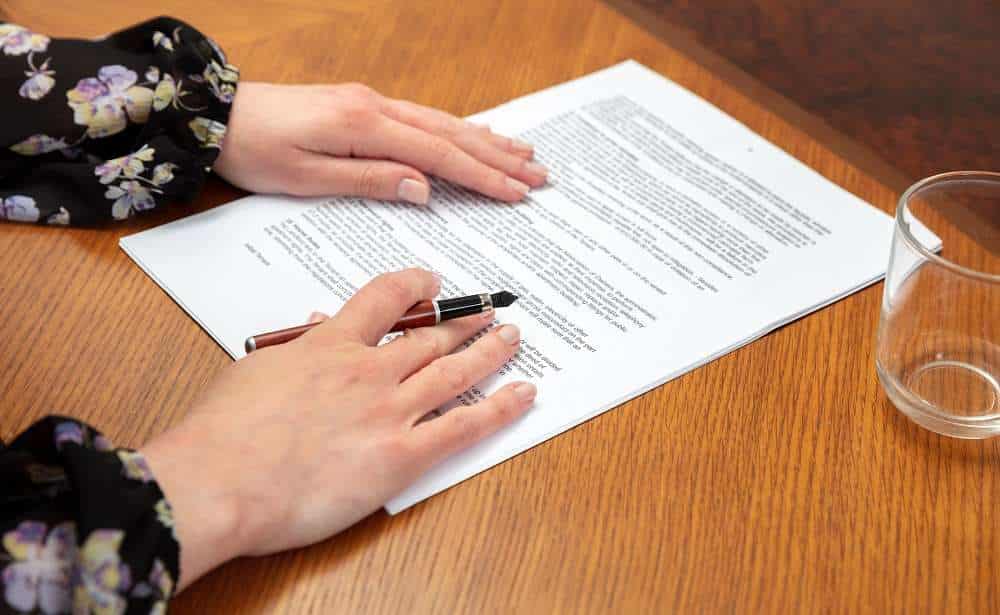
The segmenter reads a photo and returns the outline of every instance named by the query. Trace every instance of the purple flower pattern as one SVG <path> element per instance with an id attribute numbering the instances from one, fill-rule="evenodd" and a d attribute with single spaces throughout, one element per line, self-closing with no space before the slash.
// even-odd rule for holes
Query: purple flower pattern
<path id="1" fill-rule="evenodd" d="M 122 175 L 127 178 L 134 178 L 145 169 L 144 163 L 152 161 L 155 154 L 154 149 L 144 145 L 138 151 L 119 158 L 109 160 L 97 166 L 94 171 L 102 184 L 109 184 Z"/>
<path id="2" fill-rule="evenodd" d="M 113 446 L 103 435 L 84 428 L 81 424 L 74 421 L 64 421 L 55 426 L 54 431 L 54 443 L 57 450 L 61 450 L 66 443 L 74 443 L 81 446 L 90 447 L 98 451 L 105 451 L 112 450 Z M 63 208 L 62 212 L 68 217 L 69 214 Z"/>
<path id="3" fill-rule="evenodd" d="M 3 546 L 12 561 L 3 571 L 4 598 L 8 605 L 17 611 L 28 612 L 36 609 L 47 615 L 69 612 L 70 602 L 71 569 L 76 547 L 76 534 L 74 524 L 70 522 L 59 524 L 47 533 L 47 524 L 33 521 L 24 521 L 3 536 Z"/>
<path id="4" fill-rule="evenodd" d="M 84 431 L 82 426 L 78 423 L 71 421 L 66 421 L 57 425 L 54 430 L 55 447 L 59 450 L 68 442 L 84 446 Z"/>
<path id="5" fill-rule="evenodd" d="M 29 53 L 46 51 L 50 40 L 47 36 L 31 32 L 27 28 L 14 24 L 0 24 L 0 47 L 6 55 L 22 55 Z"/>
<path id="6" fill-rule="evenodd" d="M 73 574 L 73 613 L 83 615 L 93 612 L 110 615 L 119 615 L 125 612 L 127 601 L 123 595 L 131 585 L 131 578 L 129 566 L 120 560 L 119 549 L 126 533 L 121 530 L 100 529 L 92 531 L 81 548 Z"/>
<path id="7" fill-rule="evenodd" d="M 56 72 L 48 68 L 51 58 L 45 60 L 39 67 L 34 64 L 34 53 L 42 53 L 47 50 L 50 39 L 43 35 L 32 32 L 22 26 L 14 24 L 0 24 L 0 47 L 5 55 L 16 56 L 27 54 L 27 62 L 29 70 L 24 72 L 28 78 L 21 86 L 18 92 L 21 97 L 33 100 L 40 100 L 51 90 L 55 83 L 54 76 Z"/>
<path id="8" fill-rule="evenodd" d="M 184 89 L 184 81 L 156 66 L 149 66 L 144 73 L 145 82 L 140 83 L 136 71 L 119 64 L 101 66 L 96 76 L 80 79 L 74 88 L 66 92 L 67 104 L 73 112 L 74 124 L 86 127 L 83 135 L 71 144 L 65 138 L 36 133 L 9 147 L 11 151 L 24 156 L 37 156 L 56 151 L 72 154 L 85 139 L 113 136 L 124 131 L 130 123 L 145 124 L 153 111 L 161 111 L 169 107 L 197 112 L 207 107 L 191 108 L 182 99 L 191 93 Z M 165 162 L 155 166 L 151 177 L 145 177 L 146 163 L 153 163 L 155 151 L 146 145 L 130 155 L 99 162 L 94 170 L 101 184 L 109 184 L 104 196 L 112 201 L 111 214 L 114 219 L 128 218 L 136 212 L 155 208 L 157 194 L 163 194 L 162 186 L 173 180 L 177 164 Z M 55 71 L 50 69 L 50 57 L 40 64 L 34 63 L 33 54 L 47 51 L 50 39 L 15 24 L 0 24 L 0 49 L 7 55 L 28 55 L 27 79 L 18 91 L 21 96 L 31 100 L 39 100 L 48 94 L 55 85 Z M 219 50 L 221 61 L 210 59 L 201 73 L 188 75 L 189 81 L 201 84 L 220 102 L 231 104 L 235 96 L 239 73 L 237 68 L 227 63 Z M 23 195 L 15 195 L 0 201 L 0 219 L 24 222 L 39 222 L 41 214 L 33 198 Z M 226 132 L 226 124 L 198 115 L 187 124 L 202 148 L 220 149 Z M 153 47 L 172 54 L 176 45 L 181 44 L 180 28 L 175 28 L 170 35 L 156 30 L 151 38 Z M 61 206 L 58 211 L 46 215 L 44 222 L 55 225 L 68 225 L 71 213 Z"/>
<path id="9" fill-rule="evenodd" d="M 189 126 L 196 138 L 204 148 L 221 148 L 226 131 L 226 125 L 219 122 L 203 117 L 199 116 L 189 122 Z"/>
<path id="10" fill-rule="evenodd" d="M 17 222 L 37 222 L 40 216 L 40 213 L 33 198 L 23 195 L 15 195 L 4 198 L 0 202 L 0 219 L 4 219 Z"/>
<path id="11" fill-rule="evenodd" d="M 55 84 L 55 71 L 49 69 L 49 65 L 51 58 L 47 59 L 38 67 L 34 67 L 32 55 L 29 54 L 28 61 L 30 69 L 24 73 L 28 78 L 19 89 L 19 96 L 33 100 L 39 100 L 49 93 Z"/>
<path id="12" fill-rule="evenodd" d="M 118 450 L 117 455 L 123 466 L 123 472 L 125 476 L 131 479 L 141 481 L 145 483 L 154 480 L 153 474 L 144 456 L 140 453 L 134 451 L 122 450 Z"/>
<path id="13" fill-rule="evenodd" d="M 80 80 L 75 87 L 66 93 L 68 104 L 74 111 L 74 123 L 87 127 L 87 136 L 94 138 L 108 137 L 126 129 L 129 120 L 142 125 L 148 120 L 153 98 L 153 90 L 137 84 L 138 78 L 137 73 L 121 65 L 108 65 L 99 69 L 97 77 L 90 77 Z"/>
<path id="14" fill-rule="evenodd" d="M 155 559 L 147 581 L 137 583 L 131 595 L 142 598 L 153 597 L 155 601 L 149 615 L 165 615 L 168 601 L 173 592 L 174 581 L 161 560 Z"/>

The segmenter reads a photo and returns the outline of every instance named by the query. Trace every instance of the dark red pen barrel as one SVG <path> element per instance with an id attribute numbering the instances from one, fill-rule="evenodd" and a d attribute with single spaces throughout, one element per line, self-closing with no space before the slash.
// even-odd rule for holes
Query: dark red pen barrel
<path id="1" fill-rule="evenodd" d="M 252 338 L 254 350 L 270 346 L 282 344 L 292 340 L 300 336 L 318 323 L 307 324 L 257 335 Z M 248 352 L 252 349 L 248 348 Z"/>
<path id="2" fill-rule="evenodd" d="M 432 301 L 424 301 L 415 305 L 391 328 L 389 332 L 397 332 L 419 327 L 432 326 L 438 324 L 438 313 Z M 266 347 L 282 344 L 293 340 L 321 323 L 310 323 L 277 331 L 260 334 L 247 339 L 245 346 L 247 353 Z"/>
<path id="3" fill-rule="evenodd" d="M 397 332 L 420 327 L 433 326 L 438 323 L 437 313 L 432 302 L 428 301 L 424 301 L 417 304 L 406 313 L 390 330 L 390 332 Z"/>

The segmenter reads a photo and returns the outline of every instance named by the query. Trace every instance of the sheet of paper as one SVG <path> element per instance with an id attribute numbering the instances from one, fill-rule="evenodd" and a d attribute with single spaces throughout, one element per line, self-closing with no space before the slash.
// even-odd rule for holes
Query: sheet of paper
<path id="1" fill-rule="evenodd" d="M 519 324 L 523 336 L 522 352 L 496 375 L 440 410 L 475 401 L 515 378 L 536 381 L 540 391 L 534 408 L 514 425 L 439 465 L 386 505 L 394 514 L 588 419 L 880 278 L 886 269 L 892 225 L 889 217 L 828 181 L 703 100 L 635 62 L 630 61 L 481 113 L 473 119 L 536 144 L 536 157 L 551 169 L 551 182 L 518 205 L 501 204 L 449 184 L 435 182 L 432 203 L 426 207 L 343 198 L 312 199 L 254 196 L 123 239 L 123 249 L 235 358 L 241 357 L 246 336 L 300 323 L 315 309 L 333 312 L 364 283 L 380 272 L 421 265 L 443 276 L 443 297 L 507 289 L 521 298 L 498 319 Z"/>

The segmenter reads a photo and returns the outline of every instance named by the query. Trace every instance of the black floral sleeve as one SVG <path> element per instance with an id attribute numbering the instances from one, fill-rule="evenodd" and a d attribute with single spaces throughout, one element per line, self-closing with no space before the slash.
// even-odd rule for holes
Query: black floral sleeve
<path id="1" fill-rule="evenodd" d="M 173 529 L 171 510 L 142 455 L 128 449 L 115 449 L 101 434 L 75 420 L 51 416 L 35 424 L 6 447 L 0 444 L 0 613 L 85 614 L 118 615 L 125 614 L 164 615 L 179 573 L 179 547 Z"/>
<path id="2" fill-rule="evenodd" d="M 0 22 L 0 219 L 28 223 L 94 225 L 127 217 L 171 201 L 189 201 L 197 194 L 220 150 L 239 74 L 213 42 L 190 26 L 163 16 L 97 40 L 53 39 L 19 25 Z"/>
<path id="3" fill-rule="evenodd" d="M 129 216 L 173 200 L 190 200 L 197 194 L 220 149 L 239 74 L 213 42 L 189 26 L 169 18 L 158 18 L 97 40 L 52 39 L 17 24 L 0 24 L 0 219 L 28 223 L 92 225 Z M 115 448 L 97 432 L 75 420 L 51 416 L 30 428 L 7 446 L 0 442 L 0 613 L 164 614 L 179 574 L 179 552 L 170 507 L 140 453 Z"/>

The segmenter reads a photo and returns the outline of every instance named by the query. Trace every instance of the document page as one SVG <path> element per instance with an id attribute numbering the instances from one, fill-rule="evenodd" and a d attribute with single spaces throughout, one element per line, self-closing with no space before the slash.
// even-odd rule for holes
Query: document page
<path id="1" fill-rule="evenodd" d="M 515 323 L 523 330 L 521 352 L 497 373 L 437 412 L 478 401 L 508 381 L 524 378 L 538 384 L 535 407 L 515 424 L 439 465 L 386 505 L 394 514 L 631 398 L 880 278 L 886 270 L 892 227 L 889 217 L 828 181 L 702 99 L 635 62 L 631 61 L 514 101 L 471 118 L 534 144 L 537 159 L 550 168 L 550 182 L 517 205 L 500 203 L 451 184 L 435 181 L 429 206 L 377 202 L 354 198 L 297 199 L 272 196 L 254 196 L 123 239 L 122 248 L 236 360 L 242 356 L 246 336 L 300 324 L 313 309 L 333 313 L 361 286 L 379 273 L 418 265 L 442 275 L 442 297 L 508 290 L 520 297 L 514 305 L 498 312 L 497 321 Z"/>

